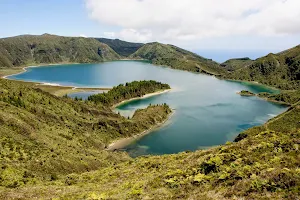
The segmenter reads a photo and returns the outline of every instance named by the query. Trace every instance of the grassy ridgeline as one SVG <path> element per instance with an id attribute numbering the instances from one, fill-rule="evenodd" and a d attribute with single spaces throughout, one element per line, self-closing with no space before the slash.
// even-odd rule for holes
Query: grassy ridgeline
<path id="1" fill-rule="evenodd" d="M 204 73 L 214 75 L 219 75 L 225 73 L 225 70 L 217 63 L 209 59 L 204 58 L 196 54 L 172 45 L 168 45 L 155 42 L 156 43 L 150 43 L 146 44 L 140 48 L 134 53 L 129 57 L 135 59 L 143 59 L 150 60 L 154 64 L 159 65 L 168 66 L 174 69 L 184 70 L 186 71 Z"/>
<path id="2" fill-rule="evenodd" d="M 224 75 L 225 78 L 239 80 L 254 81 L 271 86 L 284 90 L 299 89 L 300 83 L 300 45 L 277 54 L 269 54 L 266 56 L 250 62 L 246 64 L 240 62 L 233 72 Z"/>
<path id="3" fill-rule="evenodd" d="M 7 68 L 23 67 L 30 65 L 65 63 L 97 63 L 105 61 L 118 60 L 123 58 L 134 59 L 142 59 L 149 60 L 154 64 L 168 66 L 172 68 L 194 72 L 199 72 L 217 75 L 224 73 L 225 71 L 219 64 L 209 59 L 204 58 L 198 55 L 175 46 L 157 43 L 150 43 L 146 44 L 138 43 L 132 43 L 124 41 L 99 38 L 67 37 L 46 34 L 41 35 L 25 35 L 0 39 L 0 74 L 4 74 L 8 73 Z"/>
<path id="4" fill-rule="evenodd" d="M 105 146 L 113 141 L 121 138 L 128 137 L 138 134 L 164 121 L 172 110 L 166 105 L 151 106 L 138 112 L 141 117 L 128 119 L 112 112 L 110 108 L 95 104 L 91 102 L 75 101 L 69 98 L 60 98 L 49 94 L 38 89 L 34 89 L 28 84 L 23 84 L 19 82 L 0 79 L 0 186 L 11 188 L 19 187 L 23 185 L 29 185 L 47 181 L 55 180 L 60 176 L 72 173 L 81 173 L 109 166 L 130 159 L 125 153 L 117 153 L 104 151 Z"/>
<path id="5" fill-rule="evenodd" d="M 136 43 L 128 42 L 117 39 L 113 39 L 99 38 L 94 38 L 97 40 L 108 45 L 116 52 L 121 56 L 127 57 L 128 56 L 132 54 L 138 50 L 138 49 L 144 45 L 143 43 Z"/>
<path id="6" fill-rule="evenodd" d="M 112 106 L 121 102 L 132 98 L 141 97 L 144 95 L 164 90 L 170 89 L 170 86 L 167 84 L 165 84 L 151 80 L 149 81 L 135 81 L 128 83 L 124 84 L 126 85 L 121 84 L 115 87 L 106 93 L 104 93 L 88 96 L 88 100 L 96 103 L 100 103 L 103 105 L 108 106 Z"/>
<path id="7" fill-rule="evenodd" d="M 65 37 L 47 34 L 45 34 L 40 36 L 28 35 L 19 36 L 1 39 L 0 42 L 0 68 L 9 68 L 21 66 L 58 63 L 94 63 L 112 60 L 116 60 L 121 59 L 119 55 L 107 45 L 92 38 L 74 37 Z"/>

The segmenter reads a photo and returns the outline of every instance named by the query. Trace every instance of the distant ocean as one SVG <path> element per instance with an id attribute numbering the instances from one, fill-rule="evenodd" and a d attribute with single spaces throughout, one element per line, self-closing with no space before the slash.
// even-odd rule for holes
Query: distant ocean
<path id="1" fill-rule="evenodd" d="M 270 53 L 271 53 L 270 50 L 257 50 L 259 51 L 251 50 L 195 50 L 192 52 L 194 52 L 201 56 L 206 58 L 211 59 L 220 63 L 222 63 L 229 59 L 235 58 L 239 58 L 248 57 L 251 59 L 256 59 L 260 57 L 264 56 Z M 271 52 L 273 53 L 277 53 L 278 52 Z"/>

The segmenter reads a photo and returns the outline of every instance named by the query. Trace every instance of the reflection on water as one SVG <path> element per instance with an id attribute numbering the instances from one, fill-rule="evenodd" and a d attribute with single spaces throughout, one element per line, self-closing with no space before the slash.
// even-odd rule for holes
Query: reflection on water
<path id="1" fill-rule="evenodd" d="M 146 107 L 150 104 L 158 104 L 167 103 L 176 111 L 170 120 L 170 124 L 152 132 L 125 148 L 131 156 L 135 156 L 149 154 L 164 154 L 210 147 L 223 144 L 234 139 L 238 133 L 248 128 L 262 124 L 271 118 L 286 110 L 283 105 L 267 102 L 256 97 L 243 97 L 235 93 L 242 90 L 248 90 L 255 93 L 262 92 L 269 92 L 274 93 L 279 92 L 257 84 L 220 80 L 210 76 L 192 73 L 155 66 L 147 62 L 129 61 L 119 61 L 117 62 L 109 62 L 98 64 L 87 64 L 30 68 L 28 72 L 10 77 L 18 79 L 54 83 L 62 85 L 71 85 L 79 87 L 110 87 L 135 80 L 155 80 L 170 84 L 173 89 L 171 92 L 148 98 L 136 100 L 120 106 L 116 109 L 122 114 L 131 116 L 136 109 Z M 71 94 L 76 95 L 85 99 L 90 93 Z"/>

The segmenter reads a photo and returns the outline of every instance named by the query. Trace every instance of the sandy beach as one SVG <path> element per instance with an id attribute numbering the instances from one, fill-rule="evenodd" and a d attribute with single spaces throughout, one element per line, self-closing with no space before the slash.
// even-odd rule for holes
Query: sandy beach
<path id="1" fill-rule="evenodd" d="M 164 121 L 160 123 L 155 125 L 149 129 L 144 131 L 141 133 L 127 138 L 123 138 L 116 141 L 110 144 L 106 149 L 108 151 L 112 151 L 124 148 L 125 147 L 135 141 L 140 139 L 146 135 L 159 128 L 168 124 L 167 122 L 169 121 L 174 114 L 175 112 L 175 110 L 172 110 L 172 111 Z"/>
<path id="2" fill-rule="evenodd" d="M 119 103 L 112 106 L 113 109 L 121 105 L 129 102 L 132 101 L 140 99 L 143 99 L 158 95 L 166 93 L 171 91 L 173 89 L 166 89 L 168 90 L 163 90 L 152 93 L 147 94 L 141 97 L 132 98 L 127 100 L 125 100 Z"/>
<path id="3" fill-rule="evenodd" d="M 106 149 L 106 150 L 111 151 L 123 148 L 128 145 L 134 141 L 139 139 L 148 134 L 154 130 L 162 126 L 162 125 L 166 125 L 165 123 L 169 120 L 174 113 L 174 110 L 172 110 L 172 113 L 170 113 L 166 120 L 154 126 L 147 130 L 146 130 L 139 134 L 128 138 L 123 138 L 116 141 L 110 144 Z M 141 97 L 132 98 L 132 99 L 125 100 L 119 103 L 112 106 L 112 110 L 113 109 L 121 105 L 129 102 L 135 100 L 139 99 L 143 99 L 158 95 L 166 93 L 171 91 L 173 89 L 168 89 L 166 90 L 158 91 L 153 93 L 147 94 Z"/>

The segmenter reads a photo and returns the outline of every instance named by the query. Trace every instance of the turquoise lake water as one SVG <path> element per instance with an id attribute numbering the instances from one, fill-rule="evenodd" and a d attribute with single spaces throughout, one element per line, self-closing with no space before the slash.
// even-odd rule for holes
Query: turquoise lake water
<path id="1" fill-rule="evenodd" d="M 136 156 L 148 154 L 164 154 L 175 153 L 183 151 L 201 149 L 226 143 L 227 141 L 231 141 L 237 136 L 239 132 L 254 126 L 261 125 L 271 118 L 285 111 L 287 108 L 281 105 L 264 101 L 256 97 L 243 97 L 235 93 L 242 90 L 248 90 L 254 92 L 277 92 L 266 87 L 254 84 L 219 80 L 214 77 L 201 74 L 196 74 L 152 65 L 148 62 L 132 61 L 116 61 L 97 64 L 85 64 L 67 65 L 27 68 L 27 72 L 9 77 L 11 79 L 25 80 L 80 87 L 110 87 L 135 80 L 155 80 L 167 83 L 172 87 L 172 91 L 167 93 L 145 99 L 132 101 L 119 107 L 118 110 L 124 115 L 131 115 L 137 108 L 144 108 L 151 103 L 152 104 L 168 103 L 175 111 L 175 113 L 166 125 L 126 147 L 124 150 L 128 151 L 131 156 Z M 80 93 L 71 95 L 85 98 L 92 93 Z"/>

